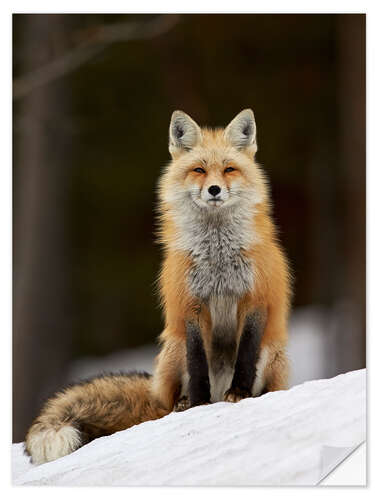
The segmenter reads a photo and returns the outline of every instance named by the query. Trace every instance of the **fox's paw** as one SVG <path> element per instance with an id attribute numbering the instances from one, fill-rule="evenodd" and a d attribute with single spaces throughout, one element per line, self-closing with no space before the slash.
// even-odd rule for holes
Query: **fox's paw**
<path id="1" fill-rule="evenodd" d="M 236 388 L 231 388 L 225 393 L 224 397 L 224 401 L 229 402 L 235 403 L 238 402 L 243 399 L 247 398 L 252 397 L 251 391 L 246 389 Z"/>
<path id="2" fill-rule="evenodd" d="M 190 401 L 188 397 L 186 396 L 182 396 L 176 403 L 174 409 L 174 411 L 178 412 L 186 410 L 190 408 Z"/>
<path id="3" fill-rule="evenodd" d="M 57 430 L 52 428 L 44 430 L 33 431 L 32 428 L 26 439 L 26 450 L 31 456 L 33 464 L 40 464 L 54 460 L 64 456 L 74 451 L 82 445 L 81 437 L 79 430 L 74 427 L 69 425 L 66 425 Z"/>

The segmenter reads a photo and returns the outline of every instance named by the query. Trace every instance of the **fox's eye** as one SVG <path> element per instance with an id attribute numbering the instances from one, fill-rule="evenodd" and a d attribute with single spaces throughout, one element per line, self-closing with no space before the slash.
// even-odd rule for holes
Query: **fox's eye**
<path id="1" fill-rule="evenodd" d="M 224 173 L 229 173 L 234 171 L 235 169 L 232 167 L 227 167 L 226 169 L 225 167 Z"/>
<path id="2" fill-rule="evenodd" d="M 204 174 L 205 172 L 205 170 L 203 168 L 199 167 L 194 169 L 195 172 Z"/>

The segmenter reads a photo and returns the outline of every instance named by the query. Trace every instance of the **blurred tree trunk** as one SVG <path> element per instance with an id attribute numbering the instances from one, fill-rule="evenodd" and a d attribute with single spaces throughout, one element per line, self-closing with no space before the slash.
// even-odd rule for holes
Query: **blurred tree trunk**
<path id="1" fill-rule="evenodd" d="M 341 215 L 344 220 L 343 251 L 345 255 L 346 267 L 343 271 L 346 275 L 343 281 L 346 289 L 342 291 L 348 299 L 348 306 L 354 319 L 351 323 L 342 325 L 344 332 L 340 332 L 339 357 L 339 372 L 364 367 L 366 363 L 366 80 L 365 73 L 366 57 L 366 15 L 338 15 L 339 65 L 339 108 L 341 116 L 339 118 L 340 128 L 339 132 L 340 160 L 343 173 L 342 192 L 344 211 Z"/>
<path id="2" fill-rule="evenodd" d="M 63 371 L 71 346 L 71 309 L 69 301 L 69 255 L 66 236 L 66 198 L 70 159 L 70 151 L 62 118 L 69 104 L 61 82 L 36 89 L 15 105 L 14 126 L 17 147 L 14 156 L 13 269 L 13 441 L 23 440 L 28 426 L 36 415 L 44 398 L 61 384 Z M 55 55 L 64 40 L 65 16 L 53 15 L 24 15 L 23 53 L 23 71 L 31 71 Z"/>

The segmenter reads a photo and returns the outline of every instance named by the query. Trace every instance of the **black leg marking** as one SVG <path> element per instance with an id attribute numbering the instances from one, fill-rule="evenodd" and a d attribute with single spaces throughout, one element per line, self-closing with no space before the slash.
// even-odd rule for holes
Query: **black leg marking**
<path id="1" fill-rule="evenodd" d="M 211 402 L 210 401 L 210 385 L 209 381 L 207 360 L 199 326 L 191 322 L 187 322 L 186 327 L 187 365 L 189 376 L 189 383 L 188 387 L 190 403 L 191 406 L 195 406 Z"/>
<path id="2" fill-rule="evenodd" d="M 264 317 L 260 312 L 256 312 L 251 315 L 247 316 L 240 341 L 235 369 L 231 387 L 229 391 L 234 397 L 233 399 L 240 399 L 251 396 L 251 391 L 256 375 L 256 364 L 259 354 L 259 347 L 264 327 Z"/>

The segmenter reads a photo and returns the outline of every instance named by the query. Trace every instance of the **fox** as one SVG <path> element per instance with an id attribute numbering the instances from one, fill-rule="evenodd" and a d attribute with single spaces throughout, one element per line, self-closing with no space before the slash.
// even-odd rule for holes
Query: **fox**
<path id="1" fill-rule="evenodd" d="M 169 128 L 169 150 L 171 157 L 158 182 L 158 226 L 157 237 L 163 249 L 163 260 L 158 282 L 165 327 L 159 337 L 160 349 L 155 361 L 153 377 L 146 373 L 114 374 L 104 375 L 66 388 L 48 400 L 28 431 L 24 448 L 36 465 L 60 458 L 98 437 L 109 435 L 146 421 L 158 419 L 170 413 L 221 401 L 235 403 L 246 398 L 288 388 L 289 361 L 287 356 L 288 322 L 291 304 L 291 275 L 287 258 L 279 240 L 272 214 L 269 187 L 264 171 L 256 161 L 257 143 L 255 118 L 252 109 L 244 109 L 224 128 L 202 128 L 184 111 L 173 111 Z"/>

